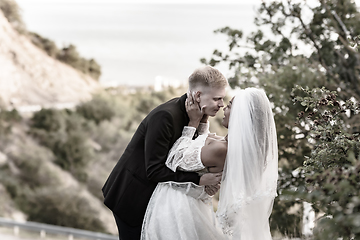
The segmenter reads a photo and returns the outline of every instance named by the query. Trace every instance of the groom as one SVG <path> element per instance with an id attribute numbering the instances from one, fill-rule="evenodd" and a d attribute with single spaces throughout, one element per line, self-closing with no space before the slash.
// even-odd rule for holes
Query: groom
<path id="1" fill-rule="evenodd" d="M 183 128 L 190 122 L 185 107 L 186 93 L 182 96 L 171 100 L 165 103 L 160 105 L 150 112 L 140 124 L 123 154 L 111 173 L 102 189 L 104 197 L 104 203 L 113 212 L 119 232 L 119 237 L 121 240 L 140 239 L 141 229 L 143 219 L 147 205 L 154 190 L 158 182 L 174 181 L 175 182 L 192 182 L 198 185 L 216 185 L 221 179 L 221 175 L 217 174 L 207 173 L 200 177 L 197 173 L 191 172 L 171 171 L 165 164 L 169 150 L 177 139 L 181 136 Z M 224 106 L 223 101 L 227 84 L 226 78 L 216 69 L 207 65 L 206 67 L 195 70 L 189 78 L 189 92 L 197 92 L 197 100 L 200 106 L 204 108 L 204 114 L 210 116 L 215 116 L 219 109 Z"/>

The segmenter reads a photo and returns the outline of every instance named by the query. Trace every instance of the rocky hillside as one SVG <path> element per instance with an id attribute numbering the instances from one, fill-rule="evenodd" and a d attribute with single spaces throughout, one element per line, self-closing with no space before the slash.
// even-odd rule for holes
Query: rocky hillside
<path id="1" fill-rule="evenodd" d="M 49 56 L 42 50 L 34 45 L 26 35 L 19 34 L 8 21 L 0 9 L 0 116 L 0 178 L 0 216 L 20 220 L 36 219 L 36 221 L 97 231 L 103 231 L 116 234 L 117 232 L 113 216 L 109 210 L 103 205 L 101 197 L 94 195 L 88 188 L 93 188 L 97 195 L 101 194 L 100 188 L 105 179 L 90 178 L 91 183 L 78 181 L 70 172 L 55 163 L 55 155 L 50 149 L 43 145 L 29 133 L 28 121 L 22 118 L 15 121 L 6 118 L 7 111 L 1 111 L 2 107 L 22 109 L 27 106 L 36 106 L 38 110 L 42 107 L 55 107 L 62 104 L 66 106 L 75 105 L 80 102 L 90 100 L 93 93 L 103 90 L 99 83 L 89 76 Z M 63 142 L 68 142 L 67 133 L 63 132 Z M 88 171 L 94 167 L 89 163 L 84 171 Z M 92 142 L 87 134 L 84 140 Z M 81 119 L 75 119 L 73 123 L 77 124 Z M 94 162 L 99 159 L 94 155 Z"/>
<path id="2" fill-rule="evenodd" d="M 44 51 L 33 45 L 27 36 L 21 35 L 12 27 L 0 10 L 0 102 L 9 108 L 30 105 L 51 106 L 56 103 L 76 103 L 91 98 L 91 93 L 100 89 L 100 84 L 89 76 L 84 74 L 57 60 L 48 56 Z"/>
<path id="3" fill-rule="evenodd" d="M 14 124 L 11 129 L 11 135 L 0 137 L 0 216 L 21 221 L 32 219 L 35 216 L 36 221 L 57 225 L 68 226 L 78 228 L 82 228 L 86 227 L 90 230 L 95 231 L 104 231 L 108 233 L 116 234 L 117 232 L 114 219 L 110 210 L 106 208 L 101 200 L 93 195 L 89 190 L 87 184 L 79 182 L 74 176 L 54 163 L 54 154 L 45 147 L 40 145 L 31 137 L 26 132 L 26 126 L 22 124 Z M 89 164 L 88 169 L 93 168 Z"/>

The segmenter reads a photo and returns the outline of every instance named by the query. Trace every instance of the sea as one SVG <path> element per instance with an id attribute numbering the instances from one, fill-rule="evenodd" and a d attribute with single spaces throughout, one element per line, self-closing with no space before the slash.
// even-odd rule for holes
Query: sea
<path id="1" fill-rule="evenodd" d="M 74 44 L 82 57 L 95 59 L 102 67 L 101 83 L 108 86 L 117 85 L 123 85 L 140 86 L 153 85 L 157 82 L 183 83 L 196 68 L 203 66 L 200 62 L 201 58 L 209 59 L 215 49 L 226 51 L 229 43 L 228 39 L 224 34 L 214 33 L 214 30 L 222 28 L 226 26 L 242 30 L 246 35 L 255 30 L 254 20 L 256 7 L 254 3 L 231 4 L 147 3 L 136 3 L 109 1 L 88 1 L 16 0 L 22 11 L 23 19 L 28 29 L 54 41 L 59 48 Z M 224 63 L 218 67 L 228 78 L 232 74 Z"/>

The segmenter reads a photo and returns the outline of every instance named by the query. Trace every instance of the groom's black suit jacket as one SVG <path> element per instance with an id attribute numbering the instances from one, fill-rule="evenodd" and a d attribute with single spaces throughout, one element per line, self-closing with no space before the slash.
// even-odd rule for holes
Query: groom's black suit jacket
<path id="1" fill-rule="evenodd" d="M 200 177 L 196 173 L 186 172 L 174 172 L 167 168 L 165 164 L 168 152 L 174 143 L 182 134 L 183 127 L 187 125 L 189 120 L 185 107 L 186 93 L 179 98 L 175 98 L 157 107 L 149 113 L 147 117 L 142 121 L 123 154 L 112 171 L 110 175 L 102 189 L 104 196 L 104 203 L 108 207 L 120 218 L 130 226 L 138 226 L 142 224 L 147 205 L 152 194 L 158 182 L 172 181 L 179 182 L 193 182 L 198 185 Z"/>

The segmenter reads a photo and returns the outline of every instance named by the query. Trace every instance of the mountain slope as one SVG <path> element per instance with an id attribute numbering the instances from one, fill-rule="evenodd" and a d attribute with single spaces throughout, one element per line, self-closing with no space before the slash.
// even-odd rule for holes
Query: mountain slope
<path id="1" fill-rule="evenodd" d="M 29 220 L 79 228 L 87 226 L 92 230 L 91 227 L 101 226 L 108 233 L 116 234 L 117 232 L 114 219 L 109 209 L 104 206 L 103 202 L 91 194 L 83 183 L 78 182 L 70 173 L 64 170 L 54 163 L 54 157 L 53 153 L 44 147 L 39 145 L 26 133 L 26 126 L 14 124 L 12 128 L 12 134 L 6 141 L 1 140 L 0 153 L 3 159 L 0 163 L 0 206 L 0 216 L 20 220 L 31 219 Z M 50 218 L 53 222 L 47 222 Z"/>
<path id="2" fill-rule="evenodd" d="M 15 31 L 0 10 L 0 99 L 6 107 L 18 107 L 30 105 L 50 106 L 55 103 L 77 103 L 84 100 L 89 100 L 91 97 L 91 93 L 100 89 L 100 84 L 92 78 L 49 56 L 42 50 L 35 46 L 31 42 L 25 35 L 21 35 Z"/>
<path id="3" fill-rule="evenodd" d="M 110 210 L 105 207 L 101 200 L 89 192 L 85 183 L 78 182 L 71 174 L 54 163 L 54 155 L 50 150 L 40 145 L 28 132 L 27 119 L 23 119 L 18 123 L 0 118 L 0 216 L 19 220 L 32 219 L 42 222 L 42 216 L 52 219 L 55 223 L 49 223 L 75 227 L 92 226 L 98 227 L 107 232 L 116 234 L 117 232 L 114 220 Z M 7 108 L 20 108 L 25 106 L 34 105 L 42 107 L 52 107 L 62 103 L 70 103 L 74 105 L 82 101 L 90 100 L 93 93 L 103 90 L 100 84 L 90 77 L 57 60 L 50 57 L 42 50 L 35 46 L 26 35 L 19 34 L 8 21 L 0 10 L 0 113 L 3 106 Z M 58 224 L 64 218 L 66 223 Z M 54 214 L 49 217 L 45 214 Z"/>

